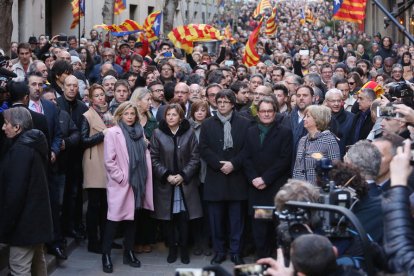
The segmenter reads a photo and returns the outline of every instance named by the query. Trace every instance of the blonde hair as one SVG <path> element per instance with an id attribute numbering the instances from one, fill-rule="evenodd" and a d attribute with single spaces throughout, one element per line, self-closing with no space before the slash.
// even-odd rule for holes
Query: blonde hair
<path id="1" fill-rule="evenodd" d="M 311 105 L 306 108 L 304 113 L 305 115 L 309 113 L 315 121 L 316 127 L 319 131 L 323 131 L 327 129 L 328 129 L 331 119 L 331 109 L 325 106 L 321 105 L 320 106 L 316 105 Z"/>
<path id="2" fill-rule="evenodd" d="M 138 109 L 139 109 L 138 105 L 138 101 L 140 101 L 148 94 L 152 95 L 149 89 L 142 87 L 138 87 L 140 88 L 136 88 L 130 98 L 130 101 L 136 105 L 137 105 Z M 148 117 L 151 116 L 150 112 L 147 112 L 146 114 Z"/>
<path id="3" fill-rule="evenodd" d="M 139 123 L 140 119 L 140 115 L 138 109 L 138 107 L 133 102 L 129 101 L 124 101 L 126 102 L 121 103 L 114 113 L 114 121 L 117 125 L 122 119 L 122 116 L 125 111 L 130 108 L 132 108 L 135 110 L 136 114 L 136 122 L 138 121 Z"/>

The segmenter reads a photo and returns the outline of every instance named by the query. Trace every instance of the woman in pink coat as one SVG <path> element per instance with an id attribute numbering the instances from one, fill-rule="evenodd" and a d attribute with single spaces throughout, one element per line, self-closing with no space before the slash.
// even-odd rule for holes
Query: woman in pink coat
<path id="1" fill-rule="evenodd" d="M 135 230 L 134 218 L 135 210 L 142 208 L 153 209 L 152 196 L 152 189 L 151 185 L 146 185 L 147 181 L 152 173 L 148 170 L 152 163 L 147 158 L 147 144 L 141 124 L 140 126 L 139 114 L 136 106 L 130 102 L 124 102 L 117 109 L 114 114 L 114 119 L 117 125 L 109 129 L 104 140 L 104 160 L 108 178 L 107 191 L 108 210 L 107 221 L 102 248 L 103 254 L 102 259 L 103 271 L 107 273 L 112 273 L 113 267 L 110 254 L 111 252 L 111 245 L 114 239 L 119 222 L 123 221 L 125 226 L 124 236 L 124 250 L 123 263 L 135 267 L 140 267 L 140 262 L 135 256 L 133 251 Z"/>

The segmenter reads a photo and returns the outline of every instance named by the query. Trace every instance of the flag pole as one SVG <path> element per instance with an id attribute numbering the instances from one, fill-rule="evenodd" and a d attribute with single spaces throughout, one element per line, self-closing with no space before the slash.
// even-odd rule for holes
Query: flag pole
<path id="1" fill-rule="evenodd" d="M 79 8 L 78 15 L 78 40 L 77 38 L 78 43 L 78 47 L 80 47 L 80 37 L 81 19 L 80 21 L 81 13 L 81 9 L 80 4 L 81 4 L 79 0 L 78 5 L 78 10 Z"/>

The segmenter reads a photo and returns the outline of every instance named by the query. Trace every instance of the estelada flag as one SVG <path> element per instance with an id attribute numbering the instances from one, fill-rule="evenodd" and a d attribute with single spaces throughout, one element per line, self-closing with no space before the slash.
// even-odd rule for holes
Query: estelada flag
<path id="1" fill-rule="evenodd" d="M 268 19 L 266 23 L 266 27 L 265 31 L 266 35 L 271 36 L 275 34 L 277 30 L 276 21 L 276 16 L 277 10 L 276 12 L 276 8 L 277 7 L 273 8 L 271 16 Z"/>
<path id="2" fill-rule="evenodd" d="M 253 14 L 253 18 L 256 18 L 258 16 L 267 8 L 271 9 L 272 7 L 269 0 L 261 0 L 258 4 Z"/>
<path id="3" fill-rule="evenodd" d="M 193 42 L 198 41 L 224 40 L 224 38 L 217 29 L 207 24 L 188 24 L 190 25 L 181 26 L 174 28 L 168 35 L 169 40 L 173 43 L 175 47 L 183 49 L 187 54 L 191 54 L 193 50 Z"/>
<path id="4" fill-rule="evenodd" d="M 245 47 L 245 49 L 242 60 L 244 65 L 248 67 L 255 66 L 259 62 L 260 58 L 256 50 L 256 44 L 257 44 L 260 31 L 262 24 L 263 18 L 259 23 L 255 30 L 251 33 Z"/>
<path id="5" fill-rule="evenodd" d="M 144 31 L 143 27 L 133 20 L 128 19 L 119 25 L 114 24 L 112 25 L 100 24 L 102 25 L 96 25 L 92 28 L 101 28 L 111 32 L 111 34 L 114 34 L 118 36 Z"/>
<path id="6" fill-rule="evenodd" d="M 114 3 L 114 13 L 115 15 L 119 15 L 120 13 L 126 9 L 126 0 L 115 0 Z"/>
<path id="7" fill-rule="evenodd" d="M 74 0 L 71 2 L 72 10 L 73 20 L 71 24 L 70 29 L 74 29 L 80 22 L 80 18 L 84 16 L 85 10 L 85 5 L 84 0 Z"/>
<path id="8" fill-rule="evenodd" d="M 154 41 L 158 39 L 160 34 L 161 22 L 162 15 L 161 11 L 154 11 L 154 12 L 147 16 L 147 17 L 144 22 L 143 27 L 145 31 L 148 41 L 150 42 Z"/>
<path id="9" fill-rule="evenodd" d="M 334 0 L 333 19 L 357 23 L 361 24 L 365 18 L 366 2 L 366 0 Z"/>

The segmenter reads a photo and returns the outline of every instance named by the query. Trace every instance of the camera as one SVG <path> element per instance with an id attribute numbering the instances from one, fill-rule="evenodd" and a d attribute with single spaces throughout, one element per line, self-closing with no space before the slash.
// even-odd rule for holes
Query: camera
<path id="1" fill-rule="evenodd" d="M 388 94 L 392 97 L 401 98 L 409 97 L 413 97 L 414 94 L 412 89 L 411 88 L 406 82 L 402 81 L 403 82 L 398 82 L 389 84 L 389 90 Z"/>
<path id="2" fill-rule="evenodd" d="M 391 105 L 392 106 L 378 106 L 377 109 L 377 117 L 394 118 L 400 118 L 403 116 L 399 113 L 395 112 L 395 107 Z"/>
<path id="3" fill-rule="evenodd" d="M 234 268 L 234 275 L 237 276 L 246 276 L 251 275 L 260 276 L 265 275 L 265 271 L 269 268 L 268 267 L 267 265 L 255 264 L 246 264 L 242 265 L 236 265 Z"/>

